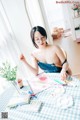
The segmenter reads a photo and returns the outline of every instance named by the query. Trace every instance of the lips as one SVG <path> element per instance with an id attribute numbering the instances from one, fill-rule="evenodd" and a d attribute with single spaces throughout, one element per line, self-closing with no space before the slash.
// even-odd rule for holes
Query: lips
<path id="1" fill-rule="evenodd" d="M 44 43 L 40 44 L 43 45 L 44 45 Z"/>

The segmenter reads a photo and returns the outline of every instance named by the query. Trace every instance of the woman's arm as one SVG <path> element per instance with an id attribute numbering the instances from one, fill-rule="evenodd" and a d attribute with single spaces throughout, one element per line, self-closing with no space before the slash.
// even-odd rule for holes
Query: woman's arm
<path id="1" fill-rule="evenodd" d="M 62 70 L 63 68 L 66 72 L 68 69 L 69 65 L 67 61 L 67 58 L 63 51 L 59 46 L 55 46 L 56 51 L 56 55 L 57 55 L 61 62 Z"/>
<path id="2" fill-rule="evenodd" d="M 39 74 L 38 73 L 38 68 L 37 61 L 33 56 L 32 54 L 34 65 L 34 67 L 31 66 L 26 60 L 23 54 L 21 54 L 20 59 L 20 60 L 24 62 L 28 69 L 35 75 Z"/>
<path id="3" fill-rule="evenodd" d="M 55 46 L 56 50 L 56 54 L 60 60 L 61 62 L 62 68 L 61 73 L 61 77 L 64 81 L 66 79 L 67 75 L 66 71 L 68 71 L 69 67 L 69 63 L 68 65 L 67 59 L 62 50 L 59 46 Z"/>

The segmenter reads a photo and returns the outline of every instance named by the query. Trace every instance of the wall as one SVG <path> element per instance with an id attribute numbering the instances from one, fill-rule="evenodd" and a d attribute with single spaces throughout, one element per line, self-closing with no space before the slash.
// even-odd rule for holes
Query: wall
<path id="1" fill-rule="evenodd" d="M 69 17 L 69 13 L 68 4 L 62 4 L 62 7 L 64 19 L 65 29 L 70 29 L 71 27 L 71 25 Z"/>

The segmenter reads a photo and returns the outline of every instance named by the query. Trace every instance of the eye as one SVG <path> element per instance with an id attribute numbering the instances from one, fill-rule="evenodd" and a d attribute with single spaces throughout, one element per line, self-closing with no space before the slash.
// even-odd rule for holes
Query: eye
<path id="1" fill-rule="evenodd" d="M 36 41 L 40 39 L 39 38 L 35 38 Z"/>
<path id="2" fill-rule="evenodd" d="M 46 37 L 42 36 L 41 39 L 44 39 Z"/>

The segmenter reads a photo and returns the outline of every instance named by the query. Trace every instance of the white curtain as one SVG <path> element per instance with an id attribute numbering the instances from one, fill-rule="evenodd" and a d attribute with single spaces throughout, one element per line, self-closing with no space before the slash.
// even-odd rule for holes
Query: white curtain
<path id="1" fill-rule="evenodd" d="M 12 32 L 10 26 L 8 22 L 7 17 L 4 10 L 2 3 L 0 1 L 0 64 L 3 64 L 1 63 L 7 61 L 11 62 L 14 66 L 17 62 L 16 59 L 16 57 L 19 51 L 19 49 L 15 40 L 14 39 L 13 35 L 12 37 Z"/>
<path id="2" fill-rule="evenodd" d="M 48 39 L 47 40 L 48 42 L 53 44 L 52 38 L 50 32 L 49 27 L 47 23 L 48 23 L 47 20 L 43 6 L 43 4 L 42 0 L 25 0 L 26 7 L 27 13 L 31 22 L 31 26 L 33 27 L 36 26 L 40 25 L 38 26 L 43 26 L 46 30 L 47 31 L 47 35 Z"/>
<path id="3" fill-rule="evenodd" d="M 5 12 L 4 7 L 1 1 L 0 2 L 0 67 L 2 67 L 2 63 L 6 62 L 7 60 L 11 65 L 13 67 L 17 65 L 17 56 L 19 52 L 20 54 L 20 52 L 14 37 L 11 35 L 13 35 L 11 29 L 11 28 L 9 24 L 7 16 Z M 8 84 L 5 84 L 8 82 L 4 81 L 6 80 L 0 77 L 0 94 L 2 94 L 2 93 L 8 86 Z"/>
<path id="4" fill-rule="evenodd" d="M 42 15 L 39 4 L 38 0 L 25 0 L 26 6 L 27 11 L 30 18 L 30 20 L 33 28 L 33 26 L 35 26 L 40 25 L 38 26 L 43 26 L 44 28 L 45 25 Z"/>
<path id="5" fill-rule="evenodd" d="M 27 76 L 31 77 L 31 73 L 30 73 L 25 65 L 21 62 L 19 58 L 21 53 L 23 53 L 27 59 L 29 63 L 30 62 L 31 62 L 30 58 L 30 54 L 31 52 L 34 48 L 32 44 L 30 36 L 30 32 L 31 28 L 29 20 L 25 10 L 24 1 L 22 0 L 10 0 L 4 1 L 6 0 L 0 0 L 0 66 L 1 66 L 3 62 L 8 61 L 11 65 L 13 67 L 17 65 L 18 67 L 17 78 L 18 80 L 18 77 L 22 79 L 25 79 L 25 81 L 28 77 Z M 0 87 L 2 87 L 2 81 L 0 78 L 1 85 Z"/>

